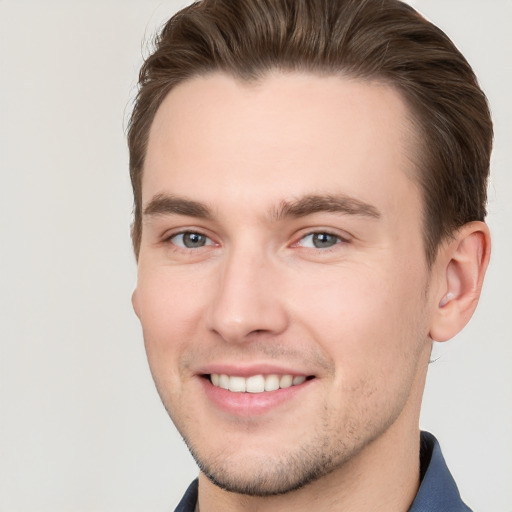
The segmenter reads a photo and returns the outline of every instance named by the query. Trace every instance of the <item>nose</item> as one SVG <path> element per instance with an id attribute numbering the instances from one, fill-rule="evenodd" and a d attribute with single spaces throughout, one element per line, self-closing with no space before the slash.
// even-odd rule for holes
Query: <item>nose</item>
<path id="1" fill-rule="evenodd" d="M 222 268 L 216 281 L 216 289 L 209 307 L 207 318 L 208 327 L 227 342 L 238 343 L 246 342 L 256 337 L 260 338 L 262 334 L 277 335 L 287 329 L 288 321 L 283 290 L 280 286 L 282 282 L 281 273 L 277 264 L 260 252 L 248 249 L 241 251 L 233 251 L 222 264 Z"/>

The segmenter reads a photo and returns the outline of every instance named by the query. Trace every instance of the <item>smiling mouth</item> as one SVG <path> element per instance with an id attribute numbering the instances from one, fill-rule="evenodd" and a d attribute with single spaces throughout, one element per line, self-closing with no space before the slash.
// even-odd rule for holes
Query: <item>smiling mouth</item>
<path id="1" fill-rule="evenodd" d="M 204 376 L 210 381 L 213 386 L 237 393 L 261 393 L 279 390 L 299 385 L 313 378 L 300 375 L 295 375 L 288 374 L 280 375 L 274 374 L 264 375 L 260 374 L 247 377 L 237 376 L 231 376 L 224 374 L 210 374 Z"/>

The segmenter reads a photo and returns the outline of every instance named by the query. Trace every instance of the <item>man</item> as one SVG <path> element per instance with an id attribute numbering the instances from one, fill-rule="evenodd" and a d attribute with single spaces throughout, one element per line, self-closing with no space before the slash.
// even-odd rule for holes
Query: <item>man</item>
<path id="1" fill-rule="evenodd" d="M 178 507 L 179 511 L 299 510 L 388 511 L 466 511 L 434 437 L 418 430 L 420 406 L 433 340 L 447 341 L 464 327 L 476 307 L 490 253 L 489 232 L 484 220 L 492 129 L 487 102 L 467 62 L 444 34 L 405 4 L 391 0 L 204 0 L 179 12 L 164 27 L 140 74 L 140 88 L 129 128 L 130 166 L 135 199 L 133 242 L 138 261 L 138 281 L 132 302 L 142 325 L 149 363 L 161 399 L 201 470 Z"/>

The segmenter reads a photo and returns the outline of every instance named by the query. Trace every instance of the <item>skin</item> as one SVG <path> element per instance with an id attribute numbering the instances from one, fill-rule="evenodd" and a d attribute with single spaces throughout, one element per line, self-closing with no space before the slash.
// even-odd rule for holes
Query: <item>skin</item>
<path id="1" fill-rule="evenodd" d="M 419 486 L 419 412 L 432 341 L 451 338 L 467 322 L 476 304 L 489 254 L 488 231 L 483 223 L 469 224 L 441 248 L 433 268 L 427 268 L 422 238 L 421 193 L 415 181 L 414 133 L 407 108 L 398 93 L 386 85 L 336 77 L 273 73 L 250 85 L 218 73 L 192 79 L 174 88 L 157 111 L 150 133 L 143 179 L 143 225 L 133 306 L 142 324 L 148 360 L 162 401 L 200 466 L 199 506 L 201 510 L 377 510 L 407 511 Z M 310 377 L 287 400 L 260 413 L 249 404 L 235 413 L 221 409 L 206 393 L 204 374 L 217 367 L 250 372 L 256 365 Z M 200 234 L 204 244 L 187 248 L 183 232 Z M 328 233 L 325 246 L 315 246 L 314 234 Z"/>

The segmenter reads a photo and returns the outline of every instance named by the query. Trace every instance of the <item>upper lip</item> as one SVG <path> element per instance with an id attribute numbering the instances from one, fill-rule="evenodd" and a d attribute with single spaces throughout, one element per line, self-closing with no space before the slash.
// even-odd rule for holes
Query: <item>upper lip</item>
<path id="1" fill-rule="evenodd" d="M 231 376 L 249 377 L 256 375 L 270 375 L 274 374 L 281 375 L 304 376 L 310 376 L 310 373 L 301 369 L 277 365 L 275 363 L 243 364 L 212 363 L 202 366 L 196 371 L 198 375 L 225 374 Z"/>

